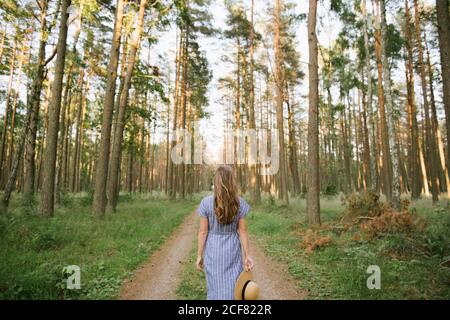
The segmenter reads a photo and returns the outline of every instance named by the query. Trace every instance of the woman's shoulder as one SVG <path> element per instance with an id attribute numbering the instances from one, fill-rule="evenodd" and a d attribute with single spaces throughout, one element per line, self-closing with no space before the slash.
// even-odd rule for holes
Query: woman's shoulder
<path id="1" fill-rule="evenodd" d="M 241 196 L 239 196 L 239 201 L 241 204 L 245 204 L 248 205 L 247 201 Z"/>
<path id="2" fill-rule="evenodd" d="M 250 206 L 244 198 L 240 196 L 239 199 L 240 205 L 240 209 L 242 215 L 243 213 L 244 217 L 250 209 Z"/>
<path id="3" fill-rule="evenodd" d="M 200 206 L 209 206 L 212 202 L 213 204 L 214 195 L 210 195 L 203 197 L 200 203 Z"/>
<path id="4" fill-rule="evenodd" d="M 206 217 L 208 216 L 210 211 L 211 211 L 212 204 L 211 204 L 213 197 L 214 196 L 210 195 L 208 196 L 207 196 L 202 199 L 198 208 L 198 213 L 199 211 L 200 216 Z"/>
<path id="5" fill-rule="evenodd" d="M 209 196 L 204 196 L 206 197 L 202 198 L 201 202 L 203 203 L 204 202 L 212 201 L 214 197 L 214 195 L 207 195 Z"/>

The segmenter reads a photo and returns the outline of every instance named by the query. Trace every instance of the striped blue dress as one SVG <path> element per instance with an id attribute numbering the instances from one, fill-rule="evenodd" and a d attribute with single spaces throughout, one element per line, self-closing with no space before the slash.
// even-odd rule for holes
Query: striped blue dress
<path id="1" fill-rule="evenodd" d="M 206 197 L 202 200 L 198 209 L 199 215 L 208 219 L 209 228 L 204 253 L 204 267 L 206 275 L 207 287 L 207 300 L 233 300 L 235 283 L 239 275 L 243 270 L 243 266 L 240 239 L 237 231 L 238 221 L 246 216 L 250 208 L 247 202 L 242 198 L 240 198 L 240 206 L 238 214 L 232 223 L 228 225 L 222 224 L 218 222 L 214 212 L 214 196 L 211 195 Z"/>

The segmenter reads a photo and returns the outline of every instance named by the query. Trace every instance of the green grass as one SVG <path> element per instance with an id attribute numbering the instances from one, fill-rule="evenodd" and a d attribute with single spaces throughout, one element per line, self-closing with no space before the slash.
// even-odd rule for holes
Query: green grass
<path id="1" fill-rule="evenodd" d="M 189 258 L 187 262 L 184 270 L 181 276 L 181 281 L 177 289 L 177 298 L 181 300 L 206 300 L 206 282 L 205 273 L 197 271 L 195 263 L 197 255 L 197 239 L 194 239 L 194 245 Z"/>
<path id="2" fill-rule="evenodd" d="M 145 197 L 126 195 L 121 195 L 117 212 L 101 219 L 93 217 L 90 212 L 90 194 L 63 195 L 63 196 L 53 218 L 41 217 L 35 213 L 36 209 L 18 197 L 14 198 L 8 216 L 0 216 L 0 299 L 108 299 L 115 298 L 124 279 L 131 276 L 131 272 L 165 241 L 170 234 L 194 208 L 197 203 L 197 199 L 182 201 L 169 201 L 158 195 Z M 81 267 L 81 290 L 67 290 L 63 268 L 68 265 L 77 265 Z"/>
<path id="3" fill-rule="evenodd" d="M 25 201 L 18 196 L 14 197 L 8 216 L 0 216 L 0 299 L 112 299 L 116 297 L 123 280 L 131 276 L 133 270 L 161 245 L 174 229 L 198 204 L 200 195 L 184 201 L 169 201 L 159 194 L 145 196 L 124 194 L 120 198 L 117 213 L 108 215 L 102 219 L 93 218 L 90 212 L 91 194 L 64 194 L 53 218 L 45 218 L 37 215 L 34 201 Z M 322 198 L 321 207 L 322 227 L 316 230 L 320 235 L 333 238 L 331 244 L 307 254 L 303 245 L 302 235 L 308 228 L 305 223 L 305 199 L 292 199 L 289 207 L 281 206 L 266 197 L 261 205 L 253 206 L 248 218 L 249 228 L 254 237 L 264 248 L 267 254 L 286 264 L 291 275 L 296 279 L 298 287 L 308 292 L 308 299 L 450 299 L 450 270 L 438 265 L 450 256 L 450 211 L 446 205 L 433 207 L 429 198 L 412 204 L 412 208 L 427 221 L 426 230 L 409 234 L 388 234 L 370 241 L 354 238 L 359 232 L 357 226 L 345 231 L 340 223 L 344 210 L 339 197 Z M 183 272 L 177 294 L 179 299 L 206 299 L 205 275 L 195 270 L 196 245 L 193 239 L 195 245 Z M 66 290 L 63 268 L 68 265 L 80 265 L 82 290 Z M 381 269 L 381 290 L 369 290 L 366 286 L 368 265 L 378 265 Z"/>
<path id="4" fill-rule="evenodd" d="M 428 222 L 427 230 L 413 234 L 398 234 L 386 235 L 371 241 L 354 239 L 353 236 L 359 231 L 357 227 L 343 232 L 339 221 L 343 214 L 344 209 L 337 198 L 322 199 L 321 215 L 324 226 L 316 231 L 321 235 L 331 237 L 333 242 L 329 245 L 315 250 L 308 254 L 302 246 L 302 232 L 309 228 L 305 225 L 304 199 L 292 200 L 290 207 L 279 206 L 271 201 L 254 207 L 247 220 L 250 230 L 264 246 L 266 253 L 288 265 L 289 271 L 298 282 L 299 287 L 308 292 L 308 299 L 450 299 L 450 270 L 438 264 L 450 254 L 450 211 L 439 207 L 433 208 L 428 204 L 429 200 L 422 200 L 411 205 Z M 366 285 L 368 275 L 366 271 L 369 265 L 378 265 L 381 270 L 381 290 L 369 290 Z"/>

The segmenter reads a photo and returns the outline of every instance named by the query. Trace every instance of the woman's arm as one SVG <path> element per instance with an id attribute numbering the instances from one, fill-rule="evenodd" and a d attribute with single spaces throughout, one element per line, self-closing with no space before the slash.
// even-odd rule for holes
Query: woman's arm
<path id="1" fill-rule="evenodd" d="M 249 241 L 246 223 L 246 219 L 240 218 L 242 219 L 239 219 L 238 227 L 238 231 L 242 248 L 244 257 L 244 267 L 246 271 L 250 270 L 254 267 L 254 263 L 252 258 L 250 256 L 249 245 Z"/>
<path id="2" fill-rule="evenodd" d="M 200 217 L 200 225 L 198 235 L 198 245 L 197 260 L 196 265 L 198 270 L 203 271 L 203 258 L 204 248 L 206 240 L 208 233 L 208 219 L 204 217 Z"/>

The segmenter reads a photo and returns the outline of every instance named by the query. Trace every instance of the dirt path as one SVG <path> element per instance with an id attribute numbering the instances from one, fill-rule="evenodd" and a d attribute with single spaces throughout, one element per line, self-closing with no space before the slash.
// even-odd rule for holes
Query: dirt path
<path id="1" fill-rule="evenodd" d="M 130 300 L 167 300 L 176 299 L 176 290 L 180 282 L 182 273 L 184 269 L 193 245 L 193 237 L 195 237 L 198 224 L 198 219 L 195 212 L 188 216 L 182 224 L 163 245 L 161 249 L 153 254 L 150 258 L 149 261 L 136 271 L 133 279 L 124 284 L 119 295 L 119 299 Z M 307 295 L 297 290 L 294 279 L 289 275 L 286 266 L 268 257 L 255 241 L 251 241 L 251 246 L 252 256 L 255 262 L 254 276 L 260 287 L 260 300 L 293 300 L 302 299 Z"/>
<path id="2" fill-rule="evenodd" d="M 254 238 L 249 241 L 251 246 L 250 251 L 255 263 L 255 267 L 253 273 L 256 281 L 260 288 L 260 300 L 300 300 L 306 298 L 306 293 L 297 289 L 296 285 L 297 281 L 290 275 L 285 265 L 274 260 L 265 254 L 263 250 L 257 243 Z"/>
<path id="3" fill-rule="evenodd" d="M 119 298 L 125 300 L 172 300 L 176 299 L 176 290 L 180 281 L 180 276 L 191 251 L 195 234 L 198 226 L 197 223 L 198 219 L 195 212 L 186 217 L 182 224 L 162 246 L 162 248 L 151 256 L 149 262 L 144 265 L 136 271 L 132 280 L 126 283 L 119 294 Z"/>

